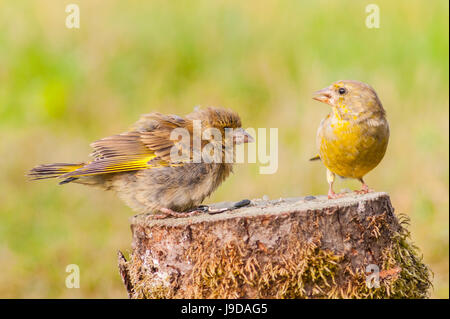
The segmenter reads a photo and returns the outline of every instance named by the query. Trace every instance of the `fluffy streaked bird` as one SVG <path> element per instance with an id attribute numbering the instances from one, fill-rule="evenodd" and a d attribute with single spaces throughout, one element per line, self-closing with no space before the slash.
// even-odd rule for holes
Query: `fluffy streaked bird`
<path id="1" fill-rule="evenodd" d="M 241 120 L 237 113 L 227 109 L 208 107 L 210 108 L 196 110 L 184 118 L 174 115 L 165 115 L 158 113 L 145 114 L 134 124 L 131 131 L 101 139 L 91 144 L 94 150 L 92 154 L 93 161 L 73 164 L 59 163 L 36 166 L 29 172 L 29 176 L 35 180 L 50 178 L 59 178 L 62 184 L 73 182 L 115 191 L 122 200 L 135 211 L 141 213 L 158 213 L 163 215 L 184 216 L 188 210 L 194 209 L 222 183 L 232 171 L 233 163 L 219 162 L 192 162 L 194 121 L 198 120 L 201 125 L 201 133 L 211 128 L 219 129 L 223 140 L 202 140 L 202 147 L 209 143 L 214 143 L 224 156 L 229 150 L 229 144 L 234 148 L 235 144 L 251 142 L 252 138 L 241 126 Z M 186 130 L 190 135 L 188 161 L 172 160 L 171 151 L 173 147 L 187 147 L 170 138 L 172 131 L 177 128 Z M 226 128 L 233 129 L 231 134 L 225 134 Z"/>
<path id="2" fill-rule="evenodd" d="M 389 141 L 389 127 L 385 111 L 374 89 L 365 83 L 351 80 L 343 80 L 334 83 L 328 87 L 314 93 L 313 99 L 331 105 L 331 112 L 321 122 L 317 134 L 317 146 L 320 154 L 310 160 L 321 159 L 327 169 L 327 180 L 329 184 L 328 198 L 335 198 L 341 196 L 333 191 L 333 185 L 336 175 L 346 178 L 358 179 L 362 184 L 361 193 L 366 193 L 370 191 L 363 179 L 365 175 L 378 165 L 384 156 Z"/>

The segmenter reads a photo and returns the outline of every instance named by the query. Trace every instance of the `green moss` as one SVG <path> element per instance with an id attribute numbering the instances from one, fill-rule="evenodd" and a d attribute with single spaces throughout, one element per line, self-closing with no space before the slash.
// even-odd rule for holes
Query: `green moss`
<path id="1" fill-rule="evenodd" d="M 431 287 L 431 282 L 430 278 L 432 274 L 431 270 L 423 263 L 418 249 L 414 244 L 410 242 L 410 234 L 406 227 L 409 225 L 409 218 L 405 215 L 399 215 L 400 225 L 398 231 L 394 232 L 390 245 L 382 251 L 382 266 L 380 272 L 380 288 L 369 288 L 366 284 L 366 276 L 363 271 L 358 270 L 353 274 L 350 273 L 349 289 L 341 295 L 345 298 L 369 298 L 373 299 L 378 298 L 425 298 L 429 297 L 429 291 Z"/>

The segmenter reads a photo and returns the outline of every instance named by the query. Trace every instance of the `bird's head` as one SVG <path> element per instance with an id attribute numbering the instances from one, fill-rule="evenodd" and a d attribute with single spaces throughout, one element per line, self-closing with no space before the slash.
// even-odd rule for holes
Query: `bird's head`
<path id="1" fill-rule="evenodd" d="M 325 88 L 318 91 L 313 94 L 313 99 L 330 105 L 338 109 L 343 113 L 349 113 L 349 115 L 355 115 L 367 112 L 374 112 L 372 113 L 380 112 L 384 114 L 384 109 L 374 89 L 370 86 L 361 82 L 350 80 L 342 80 L 336 82 Z"/>
<path id="2" fill-rule="evenodd" d="M 241 127 L 241 121 L 239 115 L 234 111 L 228 109 L 213 107 L 208 107 L 204 109 L 199 109 L 187 116 L 190 119 L 194 119 L 201 120 L 203 131 L 212 128 L 217 129 L 220 133 L 223 139 L 222 143 L 225 145 L 225 138 L 231 138 L 234 144 L 239 144 L 253 142 L 254 140 L 252 136 Z"/>

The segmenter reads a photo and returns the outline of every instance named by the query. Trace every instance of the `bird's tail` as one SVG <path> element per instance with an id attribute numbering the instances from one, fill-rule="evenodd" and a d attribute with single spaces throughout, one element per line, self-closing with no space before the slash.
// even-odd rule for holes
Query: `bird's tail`
<path id="1" fill-rule="evenodd" d="M 32 169 L 28 172 L 28 176 L 33 180 L 37 180 L 60 177 L 65 174 L 69 173 L 83 167 L 85 163 L 72 164 L 66 163 L 55 163 L 53 164 L 46 164 L 40 165 Z M 65 184 L 77 179 L 73 177 L 69 177 L 60 182 L 60 184 Z"/>

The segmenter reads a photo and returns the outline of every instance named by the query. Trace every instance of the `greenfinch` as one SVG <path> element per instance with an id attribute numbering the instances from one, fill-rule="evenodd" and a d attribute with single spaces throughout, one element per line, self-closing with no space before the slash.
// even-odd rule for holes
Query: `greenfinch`
<path id="1" fill-rule="evenodd" d="M 241 126 L 241 120 L 236 112 L 226 109 L 210 107 L 196 110 L 184 118 L 174 115 L 165 115 L 158 113 L 145 114 L 132 127 L 131 131 L 101 139 L 91 144 L 94 150 L 92 154 L 93 160 L 85 163 L 68 164 L 60 163 L 41 165 L 34 168 L 28 174 L 34 180 L 50 178 L 61 178 L 60 184 L 75 183 L 100 187 L 105 190 L 113 190 L 130 208 L 139 213 L 150 213 L 161 216 L 187 216 L 226 179 L 232 171 L 233 161 L 193 161 L 194 152 L 192 148 L 195 122 L 199 123 L 202 136 L 206 130 L 213 128 L 220 132 L 220 138 L 215 140 L 201 139 L 201 148 L 209 142 L 214 142 L 223 156 L 227 150 L 226 145 L 233 145 L 250 142 L 252 138 Z M 178 144 L 171 134 L 175 129 L 184 129 L 190 136 L 189 145 Z M 174 160 L 172 151 L 181 145 L 190 151 L 183 153 L 188 157 Z M 232 133 L 227 135 L 226 129 L 232 129 Z"/>
<path id="2" fill-rule="evenodd" d="M 329 185 L 328 198 L 335 198 L 341 196 L 333 191 L 333 185 L 336 175 L 346 178 L 358 179 L 362 184 L 362 189 L 357 193 L 366 193 L 371 191 L 363 179 L 365 175 L 378 165 L 383 158 L 387 148 L 389 137 L 389 127 L 384 108 L 374 89 L 365 83 L 351 80 L 344 80 L 336 82 L 325 88 L 314 93 L 313 99 L 331 105 L 331 111 L 321 122 L 318 129 L 316 142 L 320 154 L 310 160 L 320 159 L 327 168 L 327 180 Z"/>

